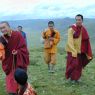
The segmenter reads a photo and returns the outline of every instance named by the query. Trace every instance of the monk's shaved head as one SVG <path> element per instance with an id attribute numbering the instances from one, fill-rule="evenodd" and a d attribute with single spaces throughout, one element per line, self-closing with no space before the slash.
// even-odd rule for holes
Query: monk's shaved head
<path id="1" fill-rule="evenodd" d="M 81 18 L 83 22 L 84 17 L 83 19 L 83 15 L 79 14 L 78 14 L 74 17 L 76 18 L 77 17 L 81 17 Z"/>
<path id="2" fill-rule="evenodd" d="M 10 34 L 11 30 L 9 23 L 7 21 L 3 21 L 1 22 L 0 23 L 0 31 L 5 35 L 6 34 Z"/>
<path id="3" fill-rule="evenodd" d="M 22 28 L 24 27 L 21 26 L 19 26 L 17 27 L 18 31 L 22 32 Z"/>
<path id="4" fill-rule="evenodd" d="M 49 21 L 48 24 L 48 25 L 51 24 L 54 26 L 54 22 L 53 21 Z"/>
<path id="5" fill-rule="evenodd" d="M 0 22 L 0 24 L 5 24 L 9 27 L 10 27 L 9 23 L 7 21 L 4 21 Z"/>
<path id="6" fill-rule="evenodd" d="M 49 21 L 48 24 L 49 29 L 52 31 L 54 30 L 54 22 L 53 21 Z"/>
<path id="7" fill-rule="evenodd" d="M 75 18 L 76 20 L 76 25 L 80 27 L 81 25 L 82 27 L 83 21 L 83 15 L 79 14 L 78 15 L 77 14 Z"/>

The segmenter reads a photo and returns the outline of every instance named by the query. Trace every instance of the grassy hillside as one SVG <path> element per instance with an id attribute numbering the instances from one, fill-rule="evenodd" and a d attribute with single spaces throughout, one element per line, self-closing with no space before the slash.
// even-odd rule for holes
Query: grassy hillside
<path id="1" fill-rule="evenodd" d="M 82 75 L 80 84 L 73 84 L 66 81 L 65 77 L 65 73 L 66 59 L 65 60 L 66 56 L 66 54 L 62 49 L 60 50 L 59 48 L 59 52 L 57 56 L 58 61 L 57 62 L 56 68 L 56 72 L 53 74 L 48 73 L 47 66 L 45 63 L 43 59 L 43 50 L 40 48 L 34 48 L 36 49 L 31 49 L 30 52 L 30 65 L 28 70 L 29 80 L 28 80 L 33 86 L 36 90 L 38 94 L 39 95 L 95 95 L 95 62 L 94 64 L 95 60 L 95 59 L 90 63 L 89 64 L 83 71 L 83 74 Z M 1 64 L 0 67 L 0 95 L 6 95 L 5 89 L 5 85 L 4 78 L 5 76 L 1 69 Z"/>
<path id="2" fill-rule="evenodd" d="M 49 20 L 34 20 L 10 21 L 10 23 L 13 29 L 17 29 L 15 28 L 19 25 L 21 25 L 24 27 L 24 31 L 25 31 L 27 35 L 28 45 L 30 52 L 30 65 L 28 71 L 29 76 L 29 80 L 28 80 L 33 86 L 36 90 L 38 94 L 39 95 L 95 95 L 95 58 L 93 59 L 91 63 L 89 63 L 87 67 L 83 70 L 83 74 L 81 78 L 81 83 L 79 84 L 72 84 L 67 82 L 65 78 L 66 57 L 66 52 L 64 51 L 65 43 L 66 45 L 67 36 L 67 32 L 68 26 L 74 23 L 74 19 L 66 18 L 64 19 L 53 19 L 53 20 L 55 23 L 56 28 L 60 31 L 61 36 L 61 40 L 59 46 L 58 44 L 59 51 L 57 57 L 56 73 L 52 74 L 49 74 L 47 70 L 47 66 L 44 61 L 43 58 L 43 44 L 41 44 L 40 40 L 41 36 L 41 32 L 47 27 L 47 24 Z M 85 18 L 84 23 L 87 28 L 89 32 L 91 43 L 93 50 L 94 55 L 95 53 L 95 41 L 94 43 L 95 37 L 95 21 L 92 19 L 86 19 Z M 4 78 L 5 80 L 5 75 L 2 70 L 1 67 L 1 63 L 0 66 L 0 95 L 6 95 L 5 88 L 5 83 Z"/>

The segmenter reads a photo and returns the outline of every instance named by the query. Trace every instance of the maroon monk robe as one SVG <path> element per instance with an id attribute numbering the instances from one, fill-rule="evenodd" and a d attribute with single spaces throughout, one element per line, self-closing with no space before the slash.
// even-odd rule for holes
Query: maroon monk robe
<path id="1" fill-rule="evenodd" d="M 67 53 L 67 61 L 66 72 L 66 76 L 67 80 L 69 78 L 71 78 L 71 80 L 79 80 L 79 79 L 81 76 L 82 70 L 90 61 L 87 57 L 87 55 L 92 58 L 92 52 L 89 40 L 89 37 L 87 31 L 83 26 L 79 27 L 77 27 L 74 25 L 71 26 L 72 28 L 75 32 L 73 36 L 74 39 L 78 38 L 80 35 L 80 34 L 82 30 L 82 34 L 81 49 L 81 54 L 79 54 L 78 53 L 77 58 L 72 57 L 72 55 L 69 51 L 69 53 Z"/>
<path id="2" fill-rule="evenodd" d="M 78 54 L 77 58 L 72 57 L 72 54 L 68 52 L 67 56 L 67 60 L 66 73 L 66 78 L 69 79 L 70 78 L 72 80 L 77 80 L 81 77 L 82 69 L 82 65 L 81 54 Z"/>
<path id="3" fill-rule="evenodd" d="M 80 35 L 80 34 L 82 30 L 82 35 L 81 48 L 81 53 L 82 53 L 92 58 L 92 52 L 90 43 L 89 38 L 88 32 L 87 31 L 84 26 L 78 27 L 77 27 L 74 25 L 71 26 L 74 31 L 76 31 L 73 36 L 74 38 L 78 38 Z M 82 58 L 86 61 L 82 63 L 84 64 L 82 64 L 84 68 L 87 64 L 88 64 L 90 60 L 88 59 L 86 58 L 88 57 L 82 56 L 85 58 Z M 87 61 L 88 61 L 88 62 L 87 63 Z"/>
<path id="4" fill-rule="evenodd" d="M 5 59 L 2 63 L 2 67 L 4 71 L 6 74 L 6 84 L 7 92 L 10 93 L 10 92 L 12 93 L 16 93 L 17 89 L 17 83 L 15 81 L 14 76 L 14 72 L 16 68 L 21 68 L 27 70 L 27 66 L 29 65 L 29 53 L 27 49 L 26 43 L 24 39 L 21 34 L 22 33 L 20 33 L 16 31 L 12 31 L 12 33 L 10 37 L 9 36 L 5 36 L 5 37 L 8 41 L 8 43 L 5 48 Z M 17 55 L 13 58 L 12 52 L 14 49 L 17 50 Z M 14 63 L 14 59 L 15 57 L 15 61 Z M 15 69 L 14 67 L 15 65 Z"/>

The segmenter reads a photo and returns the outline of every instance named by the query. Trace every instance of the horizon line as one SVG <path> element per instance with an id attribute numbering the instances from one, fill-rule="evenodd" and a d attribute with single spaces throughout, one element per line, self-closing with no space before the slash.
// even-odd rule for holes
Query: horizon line
<path id="1" fill-rule="evenodd" d="M 73 17 L 65 17 L 63 18 L 31 18 L 27 19 L 29 18 L 23 19 L 8 19 L 2 20 L 4 19 L 0 20 L 1 21 L 15 21 L 28 20 L 49 20 L 62 19 L 68 19 L 66 18 L 71 19 L 76 19 Z M 89 18 L 91 17 L 86 17 L 83 19 L 94 19 L 94 17 Z"/>

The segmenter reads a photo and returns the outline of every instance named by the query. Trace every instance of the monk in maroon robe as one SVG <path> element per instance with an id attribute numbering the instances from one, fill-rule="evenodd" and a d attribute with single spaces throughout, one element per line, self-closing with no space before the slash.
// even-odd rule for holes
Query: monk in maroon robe
<path id="1" fill-rule="evenodd" d="M 92 60 L 92 52 L 90 43 L 89 38 L 88 32 L 87 31 L 83 25 L 82 22 L 83 24 L 83 16 L 79 14 L 76 16 L 76 24 L 75 24 L 71 26 L 70 27 L 68 30 L 68 39 L 66 48 L 67 54 L 67 59 L 66 74 L 66 78 L 69 79 L 74 82 L 78 82 L 78 81 L 80 78 L 82 73 L 82 69 Z"/>
<path id="2" fill-rule="evenodd" d="M 21 33 L 14 31 L 10 29 L 10 26 L 8 22 L 1 22 L 0 25 L 0 29 L 6 39 L 7 41 L 8 39 L 8 42 L 6 46 L 5 47 L 5 58 L 2 62 L 2 67 L 6 75 L 6 89 L 9 95 L 16 95 L 17 90 L 18 86 L 18 85 L 15 80 L 14 77 L 14 73 L 17 68 L 21 68 L 27 71 L 27 67 L 29 64 L 29 52 L 28 52 L 25 40 L 21 34 Z"/>

